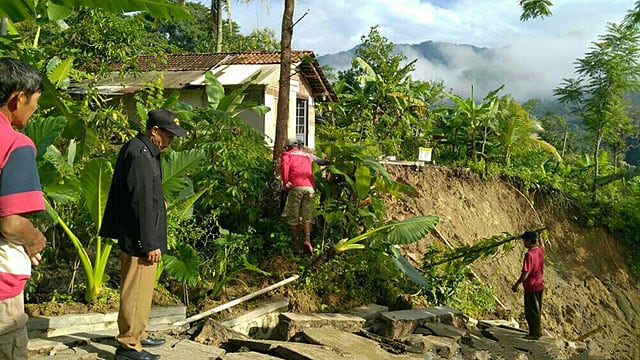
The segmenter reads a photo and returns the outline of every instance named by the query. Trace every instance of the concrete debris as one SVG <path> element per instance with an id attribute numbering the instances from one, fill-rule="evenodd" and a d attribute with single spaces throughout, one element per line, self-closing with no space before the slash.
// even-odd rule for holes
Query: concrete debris
<path id="1" fill-rule="evenodd" d="M 547 360 L 607 359 L 595 352 L 585 343 L 546 336 L 536 341 L 524 339 L 525 331 L 512 327 L 510 322 L 480 320 L 476 326 L 471 325 L 459 311 L 445 307 L 393 311 L 374 305 L 354 310 L 353 314 L 311 314 L 281 313 L 271 339 L 255 339 L 224 326 L 225 323 L 250 333 L 250 328 L 264 326 L 246 314 L 219 322 L 209 319 L 194 322 L 189 329 L 183 327 L 157 332 L 151 335 L 167 338 L 167 344 L 150 350 L 166 359 L 255 360 L 285 359 L 290 360 L 414 360 L 468 359 L 475 360 Z M 115 331 L 111 330 L 106 332 L 88 332 L 44 339 L 31 339 L 29 345 L 31 360 L 53 360 L 60 359 L 77 360 L 112 359 L 116 348 Z M 266 304 L 270 311 L 253 310 L 253 314 L 264 314 L 282 306 Z M 248 327 L 243 321 L 253 324 Z M 274 328 L 271 322 L 268 327 Z"/>

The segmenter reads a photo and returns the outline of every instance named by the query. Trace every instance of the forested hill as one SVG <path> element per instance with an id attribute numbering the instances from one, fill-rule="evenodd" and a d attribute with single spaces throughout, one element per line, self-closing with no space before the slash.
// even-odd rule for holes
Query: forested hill
<path id="1" fill-rule="evenodd" d="M 509 93 L 522 102 L 532 98 L 551 98 L 553 89 L 561 83 L 563 77 L 571 77 L 570 73 L 558 74 L 544 68 L 540 65 L 531 65 L 532 59 L 524 58 L 513 49 L 507 47 L 494 49 L 463 44 L 455 44 L 443 42 L 425 41 L 418 44 L 394 44 L 394 51 L 403 53 L 409 61 L 416 60 L 415 70 L 411 75 L 413 79 L 426 81 L 439 80 L 443 81 L 446 88 L 452 88 L 456 93 L 466 96 L 470 95 L 472 84 L 476 95 L 482 96 L 504 84 L 505 86 L 503 93 Z M 357 46 L 349 50 L 317 57 L 321 65 L 333 68 L 336 72 L 350 68 Z"/>

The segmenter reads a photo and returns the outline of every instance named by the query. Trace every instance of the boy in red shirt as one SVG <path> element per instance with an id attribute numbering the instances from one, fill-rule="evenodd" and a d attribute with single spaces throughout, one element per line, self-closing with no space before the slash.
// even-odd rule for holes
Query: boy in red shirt
<path id="1" fill-rule="evenodd" d="M 517 292 L 519 284 L 522 283 L 524 288 L 524 300 L 525 316 L 529 329 L 529 334 L 524 338 L 535 340 L 539 339 L 542 335 L 541 315 L 544 285 L 543 279 L 544 261 L 544 247 L 536 245 L 537 241 L 537 233 L 530 231 L 525 231 L 522 236 L 525 246 L 528 250 L 524 258 L 521 275 L 512 288 L 513 292 Z"/>

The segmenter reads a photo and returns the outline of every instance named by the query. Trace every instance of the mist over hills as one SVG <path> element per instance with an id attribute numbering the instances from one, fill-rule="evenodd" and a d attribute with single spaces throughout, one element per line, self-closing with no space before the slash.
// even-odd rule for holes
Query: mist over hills
<path id="1" fill-rule="evenodd" d="M 428 41 L 417 44 L 394 44 L 394 51 L 403 53 L 409 61 L 416 59 L 415 70 L 411 75 L 413 79 L 425 81 L 443 81 L 446 88 L 461 96 L 470 96 L 472 84 L 476 98 L 481 98 L 489 92 L 504 84 L 505 88 L 501 91 L 501 95 L 510 94 L 516 99 L 523 102 L 532 98 L 551 99 L 553 90 L 561 83 L 563 78 L 572 77 L 572 64 L 565 64 L 561 66 L 553 65 L 553 57 L 548 54 L 528 54 L 522 51 L 507 47 L 494 49 L 470 45 Z M 321 65 L 328 65 L 336 71 L 345 70 L 351 67 L 351 61 L 357 48 L 337 53 L 318 56 L 318 60 Z"/>

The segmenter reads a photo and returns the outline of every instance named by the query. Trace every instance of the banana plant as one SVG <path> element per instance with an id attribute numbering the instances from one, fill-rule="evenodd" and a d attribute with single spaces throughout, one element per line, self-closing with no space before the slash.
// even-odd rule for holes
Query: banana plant
<path id="1" fill-rule="evenodd" d="M 409 244 L 413 243 L 423 238 L 432 231 L 439 222 L 439 218 L 435 216 L 419 216 L 397 221 L 391 221 L 381 226 L 350 239 L 343 239 L 334 245 L 334 250 L 338 253 L 350 250 L 365 249 L 365 241 L 368 247 L 375 251 L 382 251 L 391 258 L 394 266 L 418 286 L 427 288 L 428 284 L 424 278 L 415 267 L 410 264 L 406 258 L 402 255 L 397 246 Z"/>
<path id="2" fill-rule="evenodd" d="M 484 128 L 481 153 L 483 153 L 486 140 L 487 131 L 491 124 L 490 124 L 495 117 L 497 109 L 497 94 L 505 86 L 503 85 L 498 88 L 490 92 L 484 97 L 480 103 L 476 103 L 474 97 L 474 86 L 471 87 L 471 97 L 464 99 L 459 96 L 453 94 L 447 93 L 447 96 L 456 103 L 455 113 L 455 117 L 463 122 L 466 126 L 470 136 L 469 140 L 471 144 L 471 157 L 472 161 L 477 161 L 476 137 L 477 133 L 481 127 Z"/>
<path id="3" fill-rule="evenodd" d="M 89 303 L 96 299 L 101 292 L 103 285 L 109 278 L 106 272 L 106 268 L 113 244 L 113 240 L 100 238 L 97 233 L 100 228 L 113 173 L 113 169 L 109 161 L 103 158 L 95 158 L 87 162 L 80 173 L 81 192 L 85 200 L 85 205 L 95 225 L 95 235 L 94 260 L 93 264 L 87 250 L 91 245 L 92 241 L 85 245 L 47 200 L 47 212 L 53 221 L 61 226 L 75 247 L 84 271 L 86 280 L 85 300 Z"/>
<path id="4" fill-rule="evenodd" d="M 320 176 L 319 170 L 316 166 L 316 178 L 317 189 L 323 200 L 320 212 L 324 221 L 324 237 L 330 239 L 338 239 L 353 236 L 360 233 L 362 229 L 370 229 L 380 225 L 384 216 L 384 207 L 382 196 L 386 194 L 399 197 L 404 193 L 412 192 L 412 188 L 392 180 L 385 169 L 372 154 L 375 150 L 372 146 L 350 145 L 339 143 L 319 144 L 319 149 L 331 163 L 325 169 L 325 176 Z"/>
<path id="5" fill-rule="evenodd" d="M 81 171 L 77 173 L 76 162 L 76 141 L 71 141 L 68 145 L 66 154 L 61 153 L 52 143 L 59 137 L 66 125 L 64 118 L 58 117 L 49 117 L 40 120 L 30 122 L 25 132 L 34 142 L 38 150 L 38 164 L 42 187 L 45 197 L 47 214 L 52 222 L 61 226 L 72 242 L 78 254 L 86 276 L 86 285 L 85 300 L 89 302 L 96 298 L 100 292 L 105 279 L 105 270 L 112 243 L 108 242 L 104 243 L 101 238 L 96 235 L 95 258 L 93 265 L 85 247 L 73 232 L 71 227 L 53 207 L 51 201 L 62 204 L 76 203 L 82 198 L 92 220 L 96 225 L 96 234 L 101 223 L 102 215 L 113 172 L 111 165 L 105 158 L 95 158 L 85 163 Z"/>

